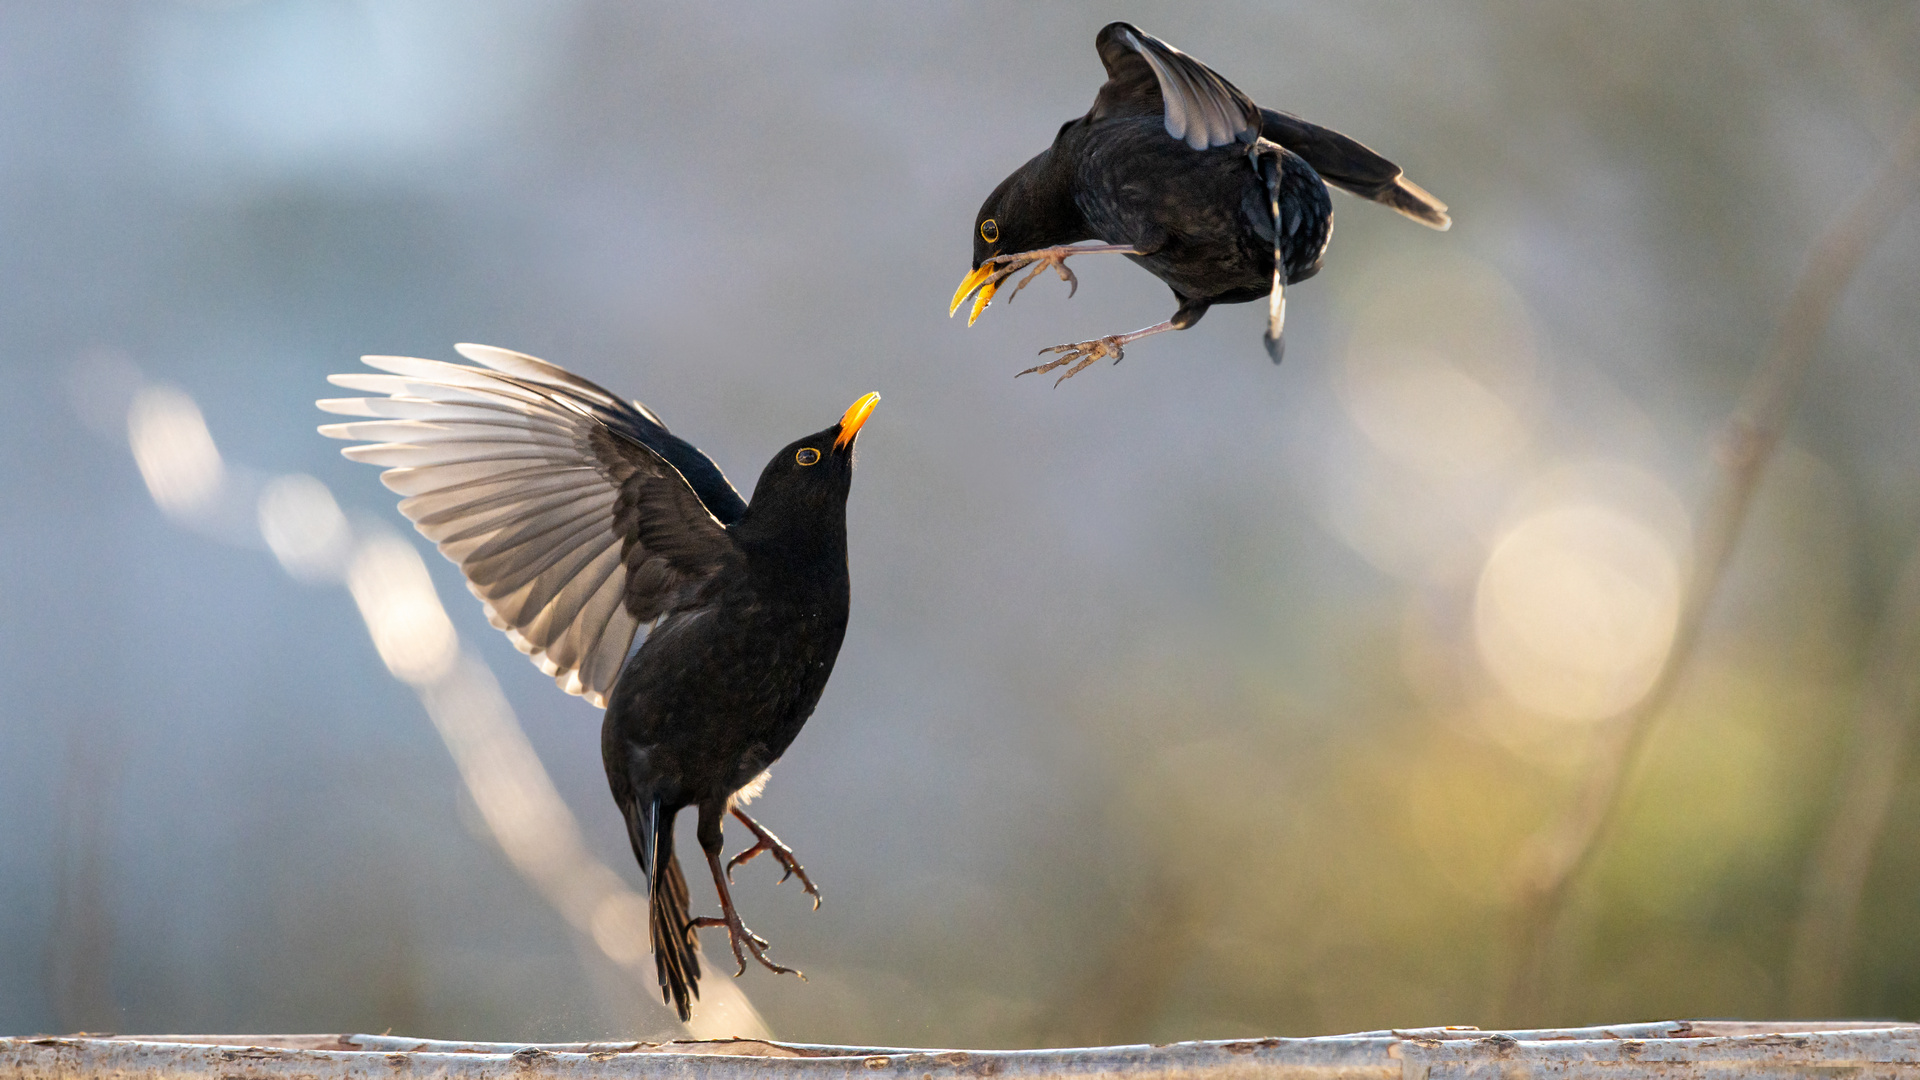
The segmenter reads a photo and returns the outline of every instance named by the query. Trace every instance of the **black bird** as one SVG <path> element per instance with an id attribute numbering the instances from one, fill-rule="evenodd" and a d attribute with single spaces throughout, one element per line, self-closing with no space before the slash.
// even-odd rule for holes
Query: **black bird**
<path id="1" fill-rule="evenodd" d="M 972 270 L 954 294 L 950 315 L 977 289 L 968 324 L 976 320 L 1007 276 L 1032 265 L 1007 299 L 1050 265 L 1076 291 L 1078 283 L 1064 261 L 1075 254 L 1122 252 L 1168 284 L 1179 302 L 1171 319 L 1137 331 L 1043 349 L 1060 356 L 1019 373 L 1045 372 L 1072 363 L 1055 385 L 1102 357 L 1121 359 L 1124 345 L 1146 336 L 1195 325 L 1211 305 L 1269 298 L 1268 352 L 1276 363 L 1281 359 L 1285 287 L 1316 274 L 1331 231 L 1333 208 L 1323 180 L 1441 231 L 1451 226 L 1444 204 L 1404 177 L 1399 167 L 1352 139 L 1289 114 L 1261 108 L 1218 73 L 1170 45 L 1122 21 L 1102 28 L 1095 43 L 1109 76 L 1086 115 L 1062 125 L 1052 145 L 1005 179 L 983 203 L 974 228 Z M 1099 246 L 1069 247 L 1093 238 Z"/>
<path id="2" fill-rule="evenodd" d="M 788 444 L 766 465 L 748 503 L 703 452 L 670 433 L 651 411 L 547 362 L 506 350 L 463 343 L 457 351 L 481 367 L 410 358 L 369 356 L 363 362 L 387 374 L 335 374 L 335 385 L 390 396 L 322 400 L 324 411 L 372 419 L 322 426 L 325 435 L 375 443 L 342 451 L 351 459 L 389 467 L 381 480 L 403 497 L 399 509 L 464 572 L 490 621 L 564 689 L 606 709 L 601 744 L 609 783 L 650 890 L 651 936 L 662 995 L 687 1020 L 700 978 L 695 929 L 724 926 L 741 974 L 749 954 L 774 972 L 792 972 L 766 956 L 767 943 L 744 925 L 729 892 L 731 870 L 762 852 L 769 853 L 819 902 L 819 893 L 790 849 L 741 809 L 765 784 L 766 770 L 789 746 L 819 701 L 841 645 L 849 614 L 846 517 L 856 437 L 880 396 L 865 394 L 832 426 Z M 687 886 L 672 846 L 674 817 L 687 806 L 698 810 L 697 836 L 710 867 L 722 915 L 691 919 Z M 730 812 L 754 835 L 754 844 L 722 866 L 722 822 Z M 638 651 L 627 653 L 641 626 L 651 627 Z"/>

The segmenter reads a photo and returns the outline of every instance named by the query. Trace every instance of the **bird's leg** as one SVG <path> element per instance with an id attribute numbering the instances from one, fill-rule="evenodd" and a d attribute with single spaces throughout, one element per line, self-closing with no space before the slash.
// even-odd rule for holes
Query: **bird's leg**
<path id="1" fill-rule="evenodd" d="M 970 326 L 987 306 L 1001 283 L 1022 269 L 1032 266 L 1032 270 L 1016 284 L 1008 296 L 1008 301 L 1049 266 L 1053 268 L 1061 279 L 1070 285 L 1069 299 L 1077 292 L 1077 278 L 1067 266 L 1065 260 L 1074 255 L 1097 253 L 1142 254 L 1134 246 L 1110 245 L 1064 245 L 990 257 L 965 278 L 954 295 L 950 308 L 950 317 L 975 289 L 979 289 L 970 312 Z"/>
<path id="2" fill-rule="evenodd" d="M 763 852 L 771 853 L 784 870 L 781 883 L 796 875 L 802 883 L 805 893 L 813 898 L 814 908 L 819 909 L 821 895 L 792 850 L 773 833 L 762 826 L 737 806 L 731 808 L 731 813 L 755 834 L 756 843 L 730 859 L 725 868 L 730 882 L 733 868 L 749 861 Z"/>
<path id="3" fill-rule="evenodd" d="M 697 835 L 708 861 L 722 910 L 722 917 L 703 917 L 692 919 L 690 925 L 696 928 L 723 927 L 728 931 L 730 947 L 738 965 L 736 977 L 745 972 L 747 953 L 774 973 L 790 973 L 805 979 L 800 972 L 772 961 L 766 954 L 769 943 L 754 933 L 744 924 L 731 897 L 727 876 L 720 860 L 722 849 L 721 823 L 724 803 L 716 806 L 702 805 Z"/>
<path id="4" fill-rule="evenodd" d="M 1136 340 L 1166 331 L 1184 328 L 1169 320 L 1133 332 L 1085 341 L 1060 345 L 1041 350 L 1040 354 L 1061 353 L 1058 357 L 1020 372 L 1016 376 L 1046 372 L 1067 364 L 1073 365 L 1056 380 L 1056 386 L 1099 359 L 1110 357 L 1117 364 L 1123 357 L 1123 347 Z"/>

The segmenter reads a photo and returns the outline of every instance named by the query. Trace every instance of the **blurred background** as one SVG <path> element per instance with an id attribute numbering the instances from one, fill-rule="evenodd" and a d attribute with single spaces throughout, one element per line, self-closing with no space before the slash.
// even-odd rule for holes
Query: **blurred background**
<path id="1" fill-rule="evenodd" d="M 1887 222 L 1838 307 L 1687 668 L 1590 868 L 1571 891 L 1544 982 L 1515 995 L 1515 865 L 1590 777 L 1609 723 L 1641 700 L 1672 643 L 1717 431 L 1764 353 L 1806 254 L 1880 166 L 1920 101 L 1920 9 L 1911 3 L 648 5 L 582 0 L 164 2 L 0 5 L 0 507 L 0 1031 L 363 1031 L 506 1040 L 652 1036 L 679 1030 L 654 998 L 519 871 L 417 697 L 366 631 L 367 594 L 289 575 L 252 522 L 252 497 L 289 473 L 323 482 L 357 533 L 404 535 L 429 568 L 460 646 L 490 670 L 581 833 L 586 856 L 640 882 L 600 769 L 597 711 L 561 693 L 487 625 L 453 569 L 408 529 L 375 474 L 314 433 L 326 377 L 371 351 L 452 359 L 456 340 L 523 349 L 642 399 L 747 487 L 771 451 L 879 389 L 849 510 L 855 615 L 831 686 L 755 813 L 796 847 L 827 899 L 817 913 L 762 860 L 739 875 L 743 915 L 809 983 L 751 970 L 739 983 L 777 1035 L 802 1041 L 987 1047 L 1343 1032 L 1391 1026 L 1576 1024 L 1688 1016 L 1920 1015 L 1920 780 L 1894 739 L 1848 926 L 1813 971 L 1793 957 L 1864 716 L 1903 662 L 1895 584 L 1920 542 L 1920 211 Z M 1285 366 L 1264 359 L 1261 305 L 1232 306 L 1065 383 L 1012 378 L 1042 346 L 1146 326 L 1173 310 L 1167 289 L 1122 259 L 1080 259 L 1080 297 L 1047 276 L 970 328 L 945 316 L 981 198 L 1089 104 L 1103 76 L 1092 35 L 1123 17 L 1212 64 L 1259 101 L 1340 129 L 1385 152 L 1454 211 L 1447 235 L 1342 195 L 1324 273 L 1291 293 Z M 144 480 L 128 440 L 170 416 L 236 503 Z"/>

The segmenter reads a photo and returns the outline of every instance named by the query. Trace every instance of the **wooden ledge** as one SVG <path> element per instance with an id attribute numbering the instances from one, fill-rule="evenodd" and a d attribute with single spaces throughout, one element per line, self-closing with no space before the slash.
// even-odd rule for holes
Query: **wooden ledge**
<path id="1" fill-rule="evenodd" d="M 0 1079 L 27 1080 L 392 1080 L 399 1077 L 453 1080 L 613 1080 L 631 1077 L 738 1078 L 772 1076 L 898 1080 L 979 1077 L 1139 1080 L 1231 1080 L 1267 1078 L 1434 1080 L 1535 1075 L 1580 1078 L 1842 1075 L 1920 1078 L 1920 1025 L 1885 1021 L 1829 1022 L 1667 1021 L 1588 1028 L 1488 1031 L 1466 1028 L 1407 1029 L 1310 1038 L 1273 1038 L 1071 1049 L 993 1051 L 831 1046 L 756 1040 L 539 1044 L 459 1042 L 372 1035 L 130 1036 L 92 1035 L 0 1039 Z"/>

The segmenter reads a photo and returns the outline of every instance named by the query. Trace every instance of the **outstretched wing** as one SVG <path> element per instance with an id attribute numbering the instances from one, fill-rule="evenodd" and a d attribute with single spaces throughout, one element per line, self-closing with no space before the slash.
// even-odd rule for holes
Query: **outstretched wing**
<path id="1" fill-rule="evenodd" d="M 493 624 L 564 689 L 603 707 L 639 627 L 688 602 L 699 585 L 739 556 L 725 523 L 739 519 L 746 505 L 710 458 L 668 432 L 645 406 L 623 401 L 595 384 L 536 358 L 486 346 L 460 345 L 457 351 L 482 367 L 403 357 L 364 357 L 362 362 L 386 374 L 334 374 L 331 383 L 387 396 L 320 400 L 324 411 L 369 419 L 320 427 L 325 436 L 373 443 L 343 450 L 348 458 L 388 467 L 381 480 L 404 497 L 399 509 L 460 568 Z"/>
<path id="2" fill-rule="evenodd" d="M 1120 116 L 1162 115 L 1168 133 L 1198 151 L 1238 141 L 1251 144 L 1261 133 L 1261 112 L 1252 100 L 1212 69 L 1160 40 L 1122 21 L 1105 26 L 1096 37 L 1096 46 L 1109 75 L 1087 117 L 1089 121 Z"/>
<path id="3" fill-rule="evenodd" d="M 1328 182 L 1354 194 L 1389 207 L 1414 220 L 1443 231 L 1451 227 L 1446 205 L 1406 178 L 1399 167 L 1362 144 L 1338 132 L 1273 109 L 1259 109 L 1262 135 L 1301 156 Z"/>

